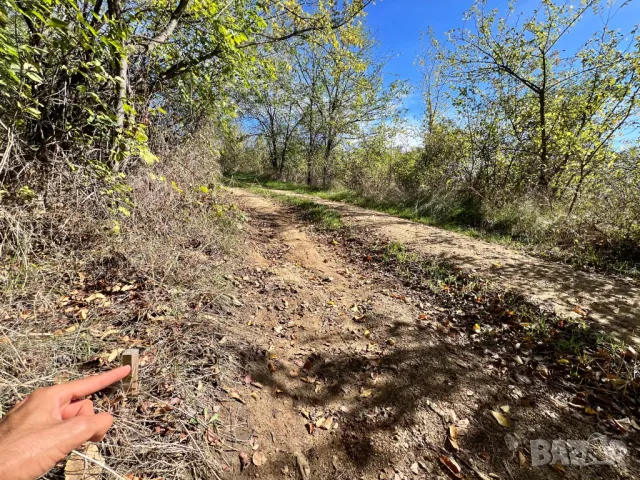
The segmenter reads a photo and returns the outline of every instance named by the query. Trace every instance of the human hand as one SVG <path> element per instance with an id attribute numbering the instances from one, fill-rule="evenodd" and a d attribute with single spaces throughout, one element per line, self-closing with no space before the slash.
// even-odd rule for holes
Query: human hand
<path id="1" fill-rule="evenodd" d="M 76 400 L 101 390 L 129 374 L 131 366 L 124 366 L 101 374 L 63 384 L 38 389 L 17 404 L 0 422 L 0 479 L 5 480 L 34 480 L 47 472 L 72 451 L 87 441 L 101 441 L 113 422 L 112 416 L 106 412 L 95 414 L 92 400 Z"/>

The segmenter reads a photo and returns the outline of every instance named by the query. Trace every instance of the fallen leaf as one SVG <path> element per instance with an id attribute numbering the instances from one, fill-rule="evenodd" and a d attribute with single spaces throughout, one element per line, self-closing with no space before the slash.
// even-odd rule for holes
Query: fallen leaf
<path id="1" fill-rule="evenodd" d="M 299 452 L 295 452 L 294 455 L 296 459 L 299 470 L 303 480 L 310 478 L 311 470 L 309 462 L 303 454 Z"/>
<path id="2" fill-rule="evenodd" d="M 360 396 L 362 398 L 366 398 L 372 395 L 372 390 L 370 389 L 365 389 L 361 391 Z"/>
<path id="3" fill-rule="evenodd" d="M 420 472 L 420 468 L 418 463 L 416 462 L 415 462 L 410 466 L 410 470 L 415 474 L 418 475 Z"/>
<path id="4" fill-rule="evenodd" d="M 526 465 L 527 461 L 525 456 L 522 451 L 518 451 L 519 463 L 520 466 L 523 467 Z"/>
<path id="5" fill-rule="evenodd" d="M 105 299 L 106 298 L 104 294 L 100 293 L 95 293 L 91 295 L 86 299 L 86 302 L 91 302 L 95 300 L 101 299 Z"/>
<path id="6" fill-rule="evenodd" d="M 66 462 L 64 471 L 65 475 L 65 480 L 100 480 L 103 468 L 102 466 L 88 460 L 74 453 L 72 453 L 68 458 Z M 84 450 L 79 452 L 92 459 L 102 464 L 104 460 L 100 453 L 97 445 L 93 444 L 88 444 Z"/>
<path id="7" fill-rule="evenodd" d="M 576 305 L 573 311 L 578 314 L 582 316 L 586 316 L 586 313 L 581 306 Z"/>
<path id="8" fill-rule="evenodd" d="M 228 392 L 229 396 L 229 397 L 243 404 L 245 403 L 243 399 L 241 397 L 236 391 L 232 390 Z"/>
<path id="9" fill-rule="evenodd" d="M 114 361 L 125 349 L 123 348 L 116 348 L 109 353 L 107 357 L 107 362 L 110 363 Z"/>
<path id="10" fill-rule="evenodd" d="M 80 319 L 85 320 L 87 319 L 88 312 L 88 308 L 83 308 L 79 310 L 77 314 Z"/>
<path id="11" fill-rule="evenodd" d="M 240 462 L 240 467 L 241 471 L 243 470 L 249 465 L 250 461 L 249 455 L 245 452 L 241 450 L 238 451 L 238 455 Z"/>
<path id="12" fill-rule="evenodd" d="M 457 462 L 453 459 L 447 456 L 440 456 L 439 459 L 442 464 L 449 470 L 451 474 L 458 478 L 462 478 L 461 475 L 461 469 Z"/>
<path id="13" fill-rule="evenodd" d="M 476 332 L 480 332 L 481 330 L 481 329 L 480 325 L 476 323 L 473 327 L 473 330 Z"/>
<path id="14" fill-rule="evenodd" d="M 586 407 L 585 409 L 585 413 L 589 415 L 597 415 L 597 411 L 590 407 Z"/>
<path id="15" fill-rule="evenodd" d="M 459 450 L 459 446 L 457 440 L 452 438 L 448 438 L 448 440 L 450 447 L 454 450 Z"/>
<path id="16" fill-rule="evenodd" d="M 255 452 L 252 458 L 253 464 L 258 467 L 262 466 L 263 465 L 267 462 L 267 458 L 266 455 L 262 452 Z"/>
<path id="17" fill-rule="evenodd" d="M 505 413 L 509 413 L 510 411 L 510 407 L 507 405 L 502 405 L 504 406 L 500 406 L 500 410 Z"/>
<path id="18" fill-rule="evenodd" d="M 505 427 L 510 427 L 510 423 L 508 419 L 501 413 L 497 411 L 492 411 L 491 413 L 497 422 L 501 425 Z"/>
<path id="19" fill-rule="evenodd" d="M 456 426 L 453 424 L 449 426 L 449 436 L 448 440 L 451 447 L 455 450 L 459 450 L 459 447 L 457 439 L 457 430 Z"/>
<path id="20" fill-rule="evenodd" d="M 326 418 L 321 426 L 318 427 L 321 428 L 325 430 L 329 430 L 332 428 L 333 424 L 333 418 L 331 417 L 327 417 L 329 418 Z"/>

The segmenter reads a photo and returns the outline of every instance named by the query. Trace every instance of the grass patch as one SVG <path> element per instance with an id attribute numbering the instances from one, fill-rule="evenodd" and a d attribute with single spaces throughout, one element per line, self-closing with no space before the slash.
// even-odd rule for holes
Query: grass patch
<path id="1" fill-rule="evenodd" d="M 258 187 L 249 187 L 248 190 L 258 194 L 268 196 L 280 202 L 296 208 L 303 219 L 310 222 L 324 230 L 329 231 L 335 231 L 340 229 L 344 226 L 340 214 L 335 210 L 307 199 L 280 194 L 276 193 L 264 188 Z"/>

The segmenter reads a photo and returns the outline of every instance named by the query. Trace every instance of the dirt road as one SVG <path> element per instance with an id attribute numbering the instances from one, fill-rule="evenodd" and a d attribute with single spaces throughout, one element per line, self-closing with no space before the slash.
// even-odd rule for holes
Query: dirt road
<path id="1" fill-rule="evenodd" d="M 246 376 L 227 388 L 230 405 L 250 421 L 236 432 L 242 439 L 236 461 L 230 464 L 228 478 L 398 479 L 411 478 L 450 478 L 449 467 L 461 478 L 560 478 L 565 469 L 564 478 L 628 478 L 639 471 L 632 455 L 624 457 L 619 465 L 582 468 L 531 467 L 529 444 L 530 439 L 586 439 L 603 428 L 593 416 L 576 412 L 567 406 L 573 394 L 551 389 L 537 378 L 512 375 L 500 347 L 492 351 L 474 348 L 472 339 L 465 335 L 443 335 L 432 320 L 439 308 L 425 292 L 415 292 L 384 271 L 349 260 L 335 243 L 296 220 L 289 208 L 263 197 L 241 190 L 233 190 L 241 207 L 248 215 L 249 241 L 246 260 L 232 275 L 239 292 L 226 324 L 225 344 L 246 370 Z M 379 234 L 398 233 L 399 240 L 420 243 L 443 254 L 450 247 L 459 254 L 471 240 L 379 214 L 337 205 L 350 221 L 379 225 Z M 516 254 L 506 260 L 499 256 L 500 246 L 475 245 L 478 256 L 481 248 L 496 249 L 493 258 L 506 266 L 491 274 L 506 281 Z M 475 262 L 474 254 L 467 252 L 462 261 L 490 268 Z M 524 269 L 530 279 L 537 262 L 527 259 L 533 265 Z"/>
<path id="2" fill-rule="evenodd" d="M 280 194 L 306 197 L 337 210 L 346 222 L 361 227 L 367 227 L 371 234 L 406 244 L 410 249 L 419 253 L 440 258 L 486 279 L 493 281 L 498 286 L 520 292 L 533 301 L 553 309 L 562 316 L 578 316 L 575 310 L 586 312 L 588 320 L 599 323 L 607 330 L 615 332 L 623 339 L 640 344 L 640 287 L 631 282 L 598 274 L 578 271 L 568 265 L 556 263 L 533 257 L 502 246 L 441 229 L 342 203 L 281 191 L 273 191 Z"/>

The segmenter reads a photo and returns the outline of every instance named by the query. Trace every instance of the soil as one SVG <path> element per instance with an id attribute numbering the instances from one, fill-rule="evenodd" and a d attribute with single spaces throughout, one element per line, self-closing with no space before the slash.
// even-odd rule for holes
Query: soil
<path id="1" fill-rule="evenodd" d="M 493 349 L 479 348 L 469 335 L 444 335 L 431 320 L 442 309 L 428 293 L 412 290 L 399 279 L 372 264 L 354 261 L 330 235 L 322 234 L 297 220 L 289 207 L 237 188 L 233 193 L 248 218 L 245 261 L 230 276 L 238 290 L 224 322 L 225 334 L 220 341 L 245 372 L 223 387 L 228 394 L 224 411 L 235 408 L 239 416 L 249 420 L 236 430 L 236 441 L 227 452 L 227 478 L 332 479 L 475 478 L 531 479 L 554 478 L 637 478 L 640 472 L 637 460 L 638 430 L 622 436 L 607 430 L 599 415 L 589 415 L 568 406 L 575 394 L 549 385 L 539 378 L 516 375 L 500 346 Z M 514 288 L 526 289 L 534 298 L 554 300 L 556 307 L 571 310 L 577 301 L 598 321 L 623 322 L 639 298 L 637 288 L 602 277 L 583 274 L 560 265 L 549 264 L 494 245 L 362 209 L 329 202 L 350 222 L 369 229 L 371 235 L 384 235 L 447 258 Z M 532 467 L 529 440 L 586 440 L 598 432 L 623 441 L 629 449 L 614 466 Z M 620 297 L 620 312 L 613 313 L 611 299 L 603 301 L 604 289 Z M 461 468 L 453 473 L 444 465 L 452 460 Z M 507 427 L 496 421 L 496 412 L 509 422 Z"/>
<path id="2" fill-rule="evenodd" d="M 404 244 L 415 252 L 446 260 L 467 271 L 494 282 L 498 286 L 520 292 L 530 300 L 552 309 L 560 315 L 577 317 L 585 313 L 588 321 L 597 323 L 608 330 L 614 332 L 621 338 L 636 344 L 640 344 L 640 287 L 633 280 L 580 271 L 569 265 L 557 263 L 534 257 L 508 248 L 504 246 L 469 237 L 465 235 L 421 224 L 383 213 L 369 210 L 344 203 L 326 200 L 285 191 L 272 190 L 280 194 L 309 198 L 315 202 L 336 209 L 347 223 L 370 230 L 371 235 L 384 237 Z"/>

